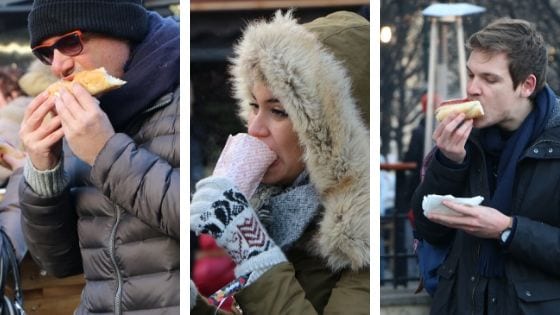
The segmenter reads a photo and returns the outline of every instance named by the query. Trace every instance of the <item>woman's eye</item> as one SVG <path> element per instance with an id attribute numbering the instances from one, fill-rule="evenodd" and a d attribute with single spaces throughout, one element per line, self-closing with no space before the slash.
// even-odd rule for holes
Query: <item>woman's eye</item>
<path id="1" fill-rule="evenodd" d="M 252 111 L 256 113 L 256 111 L 257 113 L 259 108 L 258 104 L 254 103 L 251 103 L 249 104 L 252 109 Z"/>
<path id="2" fill-rule="evenodd" d="M 288 117 L 288 115 L 286 111 L 279 109 L 272 109 L 272 112 L 275 116 L 283 118 Z"/>

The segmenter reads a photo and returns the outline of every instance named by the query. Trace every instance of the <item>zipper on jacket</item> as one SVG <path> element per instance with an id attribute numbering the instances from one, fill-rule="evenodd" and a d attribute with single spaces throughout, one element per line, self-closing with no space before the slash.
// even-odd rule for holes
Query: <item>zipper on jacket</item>
<path id="1" fill-rule="evenodd" d="M 109 251 L 111 259 L 117 278 L 117 289 L 115 294 L 114 305 L 114 314 L 119 315 L 122 313 L 121 309 L 122 287 L 122 277 L 116 261 L 115 254 L 115 239 L 117 227 L 119 223 L 120 219 L 120 207 L 115 204 L 116 213 L 116 217 L 114 225 L 113 225 L 110 237 Z"/>

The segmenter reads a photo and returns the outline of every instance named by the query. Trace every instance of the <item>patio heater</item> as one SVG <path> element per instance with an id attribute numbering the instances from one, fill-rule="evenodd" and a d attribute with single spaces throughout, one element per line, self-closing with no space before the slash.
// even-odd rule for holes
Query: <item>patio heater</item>
<path id="1" fill-rule="evenodd" d="M 446 80 L 447 72 L 448 55 L 447 50 L 447 35 L 450 25 L 455 25 L 456 29 L 458 60 L 458 65 L 460 84 L 461 97 L 466 97 L 466 63 L 462 17 L 468 15 L 476 14 L 484 12 L 486 8 L 466 3 L 434 3 L 423 10 L 423 15 L 430 18 L 431 22 L 428 79 L 428 83 L 425 132 L 424 137 L 424 157 L 428 154 L 433 145 L 431 137 L 434 129 L 434 98 L 436 87 L 436 68 L 437 66 L 438 86 L 438 94 L 444 100 L 448 97 Z M 441 55 L 438 63 L 438 42 L 440 46 Z M 441 25 L 441 34 L 438 33 Z"/>

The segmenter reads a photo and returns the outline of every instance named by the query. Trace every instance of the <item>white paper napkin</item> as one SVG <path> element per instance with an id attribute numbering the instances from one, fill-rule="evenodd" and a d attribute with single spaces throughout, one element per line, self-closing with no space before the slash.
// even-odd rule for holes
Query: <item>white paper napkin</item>
<path id="1" fill-rule="evenodd" d="M 451 195 L 441 195 L 431 194 L 423 197 L 422 207 L 424 211 L 424 215 L 431 213 L 443 214 L 448 215 L 459 216 L 463 215 L 449 208 L 442 204 L 442 200 L 451 200 L 455 202 L 460 204 L 473 206 L 479 205 L 485 199 L 481 196 L 479 196 L 468 198 L 458 198 Z"/>

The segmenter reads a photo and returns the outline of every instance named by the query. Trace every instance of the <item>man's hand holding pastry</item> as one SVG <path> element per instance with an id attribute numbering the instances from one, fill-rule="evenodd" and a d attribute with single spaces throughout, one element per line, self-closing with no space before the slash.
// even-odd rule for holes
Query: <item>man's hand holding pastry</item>
<path id="1" fill-rule="evenodd" d="M 61 125 L 60 119 L 57 115 L 51 116 L 55 110 L 54 97 L 50 96 L 48 92 L 43 92 L 36 97 L 28 106 L 24 114 L 19 134 L 23 145 L 31 162 L 36 169 L 41 171 L 53 169 L 58 163 L 62 154 L 62 139 L 64 135 Z"/>
<path id="2" fill-rule="evenodd" d="M 93 165 L 97 156 L 108 140 L 115 132 L 107 116 L 101 109 L 99 105 L 99 101 L 88 93 L 80 84 L 74 83 L 71 87 L 71 92 L 64 88 L 59 90 L 55 97 L 55 105 L 62 125 L 62 129 L 70 148 L 74 153 L 78 157 L 90 165 Z"/>

